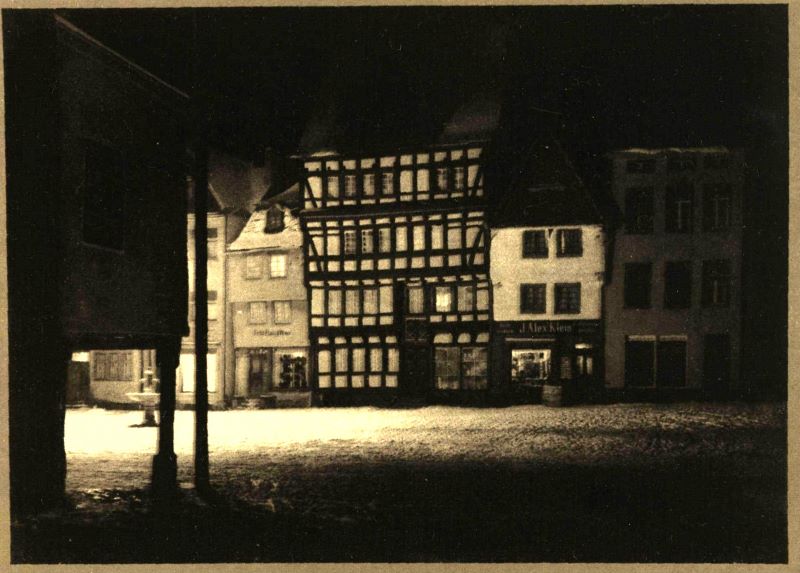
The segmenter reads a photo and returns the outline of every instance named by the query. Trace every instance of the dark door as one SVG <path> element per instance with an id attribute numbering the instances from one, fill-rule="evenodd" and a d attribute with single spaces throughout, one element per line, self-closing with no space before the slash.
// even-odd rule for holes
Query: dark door
<path id="1" fill-rule="evenodd" d="M 404 349 L 403 364 L 403 374 L 401 384 L 401 389 L 405 395 L 420 396 L 424 395 L 430 387 L 430 351 L 429 347 L 423 346 L 406 346 Z"/>
<path id="2" fill-rule="evenodd" d="M 726 334 L 710 334 L 705 336 L 704 347 L 704 386 L 711 391 L 727 391 L 730 380 L 730 360 L 731 356 L 730 343 L 730 337 Z"/>
<path id="3" fill-rule="evenodd" d="M 249 355 L 250 362 L 249 366 L 248 389 L 248 396 L 253 397 L 260 396 L 271 389 L 271 356 L 269 352 L 261 352 L 257 353 L 253 353 Z"/>
<path id="4" fill-rule="evenodd" d="M 682 387 L 686 385 L 686 341 L 680 340 L 659 340 L 658 344 L 657 371 L 657 384 L 661 387 Z"/>
<path id="5" fill-rule="evenodd" d="M 79 362 L 71 361 L 68 366 L 68 378 L 66 398 L 67 404 L 75 404 L 87 402 L 89 398 L 89 362 Z"/>
<path id="6" fill-rule="evenodd" d="M 654 376 L 655 372 L 654 363 L 655 356 L 654 349 L 655 341 L 647 340 L 627 340 L 625 350 L 625 380 L 626 386 L 652 386 L 654 383 Z"/>

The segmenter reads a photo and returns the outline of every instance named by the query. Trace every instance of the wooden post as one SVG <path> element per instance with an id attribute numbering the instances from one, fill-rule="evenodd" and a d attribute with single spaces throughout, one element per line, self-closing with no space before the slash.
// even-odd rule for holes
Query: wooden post
<path id="1" fill-rule="evenodd" d="M 152 489 L 154 496 L 162 500 L 174 497 L 177 492 L 177 460 L 174 451 L 174 423 L 176 380 L 176 370 L 179 361 L 180 339 L 176 338 L 160 344 L 157 350 L 156 359 L 160 374 L 161 381 L 159 407 L 160 419 L 159 430 L 158 451 L 153 460 L 152 483 Z"/>

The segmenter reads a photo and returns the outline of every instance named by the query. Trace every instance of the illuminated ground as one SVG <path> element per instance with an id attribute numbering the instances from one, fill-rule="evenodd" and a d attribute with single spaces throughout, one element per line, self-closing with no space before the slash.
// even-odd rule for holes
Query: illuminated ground
<path id="1" fill-rule="evenodd" d="M 121 560 L 171 560 L 570 561 L 780 561 L 785 558 L 785 409 L 784 405 L 681 404 L 592 406 L 556 409 L 528 405 L 507 408 L 325 409 L 210 412 L 209 425 L 212 482 L 227 500 L 240 500 L 222 512 L 199 503 L 188 492 L 181 514 L 193 531 L 170 532 L 178 538 L 169 553 L 134 552 L 120 544 Z M 142 417 L 140 412 L 81 409 L 67 411 L 65 444 L 68 457 L 68 489 L 75 508 L 68 515 L 83 524 L 101 521 L 124 537 L 130 521 L 154 519 L 145 490 L 157 433 L 154 428 L 129 428 Z M 193 412 L 176 413 L 176 444 L 180 482 L 191 483 Z M 113 560 L 114 549 L 74 537 L 58 550 L 69 553 L 65 561 Z"/>

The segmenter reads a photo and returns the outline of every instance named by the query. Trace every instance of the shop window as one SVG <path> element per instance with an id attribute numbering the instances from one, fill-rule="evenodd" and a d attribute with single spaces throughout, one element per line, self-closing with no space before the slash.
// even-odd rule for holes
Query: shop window
<path id="1" fill-rule="evenodd" d="M 668 261 L 665 263 L 664 298 L 664 307 L 670 309 L 689 308 L 691 304 L 692 276 L 692 265 L 691 261 Z"/>
<path id="2" fill-rule="evenodd" d="M 626 169 L 628 173 L 655 173 L 656 161 L 653 159 L 640 160 L 628 160 L 626 163 Z"/>
<path id="3" fill-rule="evenodd" d="M 280 369 L 278 377 L 279 381 L 279 387 L 285 389 L 307 389 L 306 363 L 307 361 L 306 356 L 302 352 L 292 353 L 283 353 L 276 353 L 276 359 Z"/>
<path id="4" fill-rule="evenodd" d="M 487 350 L 483 347 L 465 347 L 461 349 L 462 358 L 461 362 L 462 368 L 462 389 L 485 389 L 487 385 Z"/>
<path id="5" fill-rule="evenodd" d="M 424 288 L 421 286 L 409 286 L 407 289 L 407 309 L 409 314 L 420 314 L 424 313 Z"/>
<path id="6" fill-rule="evenodd" d="M 520 313 L 526 314 L 541 313 L 546 313 L 546 284 L 522 284 L 520 287 Z"/>
<path id="7" fill-rule="evenodd" d="M 555 314 L 578 314 L 581 310 L 581 287 L 580 283 L 560 283 L 555 285 Z"/>
<path id="8" fill-rule="evenodd" d="M 292 320 L 291 301 L 273 301 L 274 323 L 276 324 L 290 324 Z"/>
<path id="9" fill-rule="evenodd" d="M 716 184 L 714 185 L 706 185 L 703 190 L 704 194 L 703 203 L 703 227 L 705 231 L 714 231 L 723 230 L 729 228 L 731 224 L 732 191 L 730 185 L 725 184 L 723 185 Z"/>
<path id="10" fill-rule="evenodd" d="M 523 258 L 547 258 L 549 253 L 546 235 L 544 230 L 528 230 L 523 232 Z"/>
<path id="11" fill-rule="evenodd" d="M 86 243 L 121 251 L 124 247 L 125 224 L 125 199 L 126 191 L 122 155 L 107 147 L 88 141 L 85 153 L 82 225 L 83 239 Z"/>
<path id="12" fill-rule="evenodd" d="M 286 277 L 287 271 L 287 256 L 284 254 L 272 254 L 270 257 L 270 278 L 281 278 Z"/>
<path id="13" fill-rule="evenodd" d="M 689 184 L 683 184 L 674 186 L 668 187 L 666 195 L 665 224 L 665 231 L 675 233 L 688 233 L 692 232 L 693 214 L 693 198 L 694 192 L 693 187 Z"/>
<path id="14" fill-rule="evenodd" d="M 391 252 L 391 229 L 387 227 L 378 229 L 378 248 L 379 252 L 383 253 L 387 253 Z"/>
<path id="15" fill-rule="evenodd" d="M 551 364 L 551 351 L 548 349 L 512 349 L 511 354 L 511 379 L 513 383 L 541 384 L 547 381 L 550 376 Z"/>
<path id="16" fill-rule="evenodd" d="M 435 376 L 437 389 L 453 389 L 457 390 L 459 387 L 460 352 L 458 347 L 435 347 Z"/>
<path id="17" fill-rule="evenodd" d="M 562 257 L 572 257 L 581 256 L 583 252 L 582 245 L 582 229 L 561 229 L 557 231 L 557 256 Z"/>
<path id="18" fill-rule="evenodd" d="M 651 304 L 651 277 L 652 267 L 651 263 L 626 263 L 624 266 L 624 304 L 626 308 L 650 308 Z"/>
<path id="19" fill-rule="evenodd" d="M 345 176 L 345 185 L 344 189 L 345 193 L 345 197 L 351 198 L 357 196 L 357 180 L 355 174 L 349 174 Z"/>
<path id="20" fill-rule="evenodd" d="M 475 298 L 476 287 L 473 285 L 460 285 L 457 290 L 457 306 L 459 312 L 471 312 L 475 309 L 476 296 Z"/>
<path id="21" fill-rule="evenodd" d="M 267 302 L 250 302 L 248 305 L 248 323 L 253 324 L 263 324 L 267 322 Z"/>
<path id="22" fill-rule="evenodd" d="M 262 259 L 260 255 L 254 255 L 252 254 L 245 257 L 246 274 L 246 278 L 251 279 L 260 278 L 262 270 Z"/>
<path id="23" fill-rule="evenodd" d="M 218 229 L 213 227 L 207 229 L 207 253 L 208 259 L 216 259 L 218 255 L 218 248 L 219 244 L 218 239 Z"/>
<path id="24" fill-rule="evenodd" d="M 626 232 L 630 234 L 643 234 L 652 233 L 653 229 L 654 211 L 654 194 L 652 186 L 642 188 L 631 188 L 626 190 L 625 201 L 625 220 Z"/>
<path id="25" fill-rule="evenodd" d="M 451 312 L 453 309 L 453 301 L 452 288 L 449 286 L 437 286 L 435 289 L 435 308 L 436 312 Z"/>
<path id="26" fill-rule="evenodd" d="M 356 234 L 356 230 L 345 230 L 343 233 L 343 253 L 346 255 L 352 255 L 356 254 L 357 243 Z"/>
<path id="27" fill-rule="evenodd" d="M 362 229 L 360 233 L 361 245 L 361 254 L 369 254 L 373 253 L 374 245 L 374 234 L 372 229 Z"/>
<path id="28" fill-rule="evenodd" d="M 724 307 L 729 306 L 731 294 L 731 265 L 729 260 L 708 260 L 703 262 L 703 270 L 702 295 L 703 305 L 707 307 Z"/>

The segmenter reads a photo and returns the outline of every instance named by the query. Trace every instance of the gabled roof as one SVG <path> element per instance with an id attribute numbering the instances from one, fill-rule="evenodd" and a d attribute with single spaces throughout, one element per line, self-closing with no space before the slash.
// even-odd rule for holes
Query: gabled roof
<path id="1" fill-rule="evenodd" d="M 298 219 L 292 215 L 289 209 L 276 204 L 272 206 L 284 210 L 284 229 L 276 233 L 265 232 L 268 209 L 258 209 L 252 214 L 236 240 L 229 245 L 228 250 L 233 252 L 260 249 L 298 249 L 302 247 L 303 238 Z"/>
<path id="2" fill-rule="evenodd" d="M 525 226 L 600 224 L 604 220 L 594 200 L 584 185 L 559 143 L 552 141 L 539 140 L 530 146 L 518 159 L 513 167 L 506 188 L 493 189 L 493 194 L 498 200 L 490 216 L 491 226 L 498 227 Z"/>

